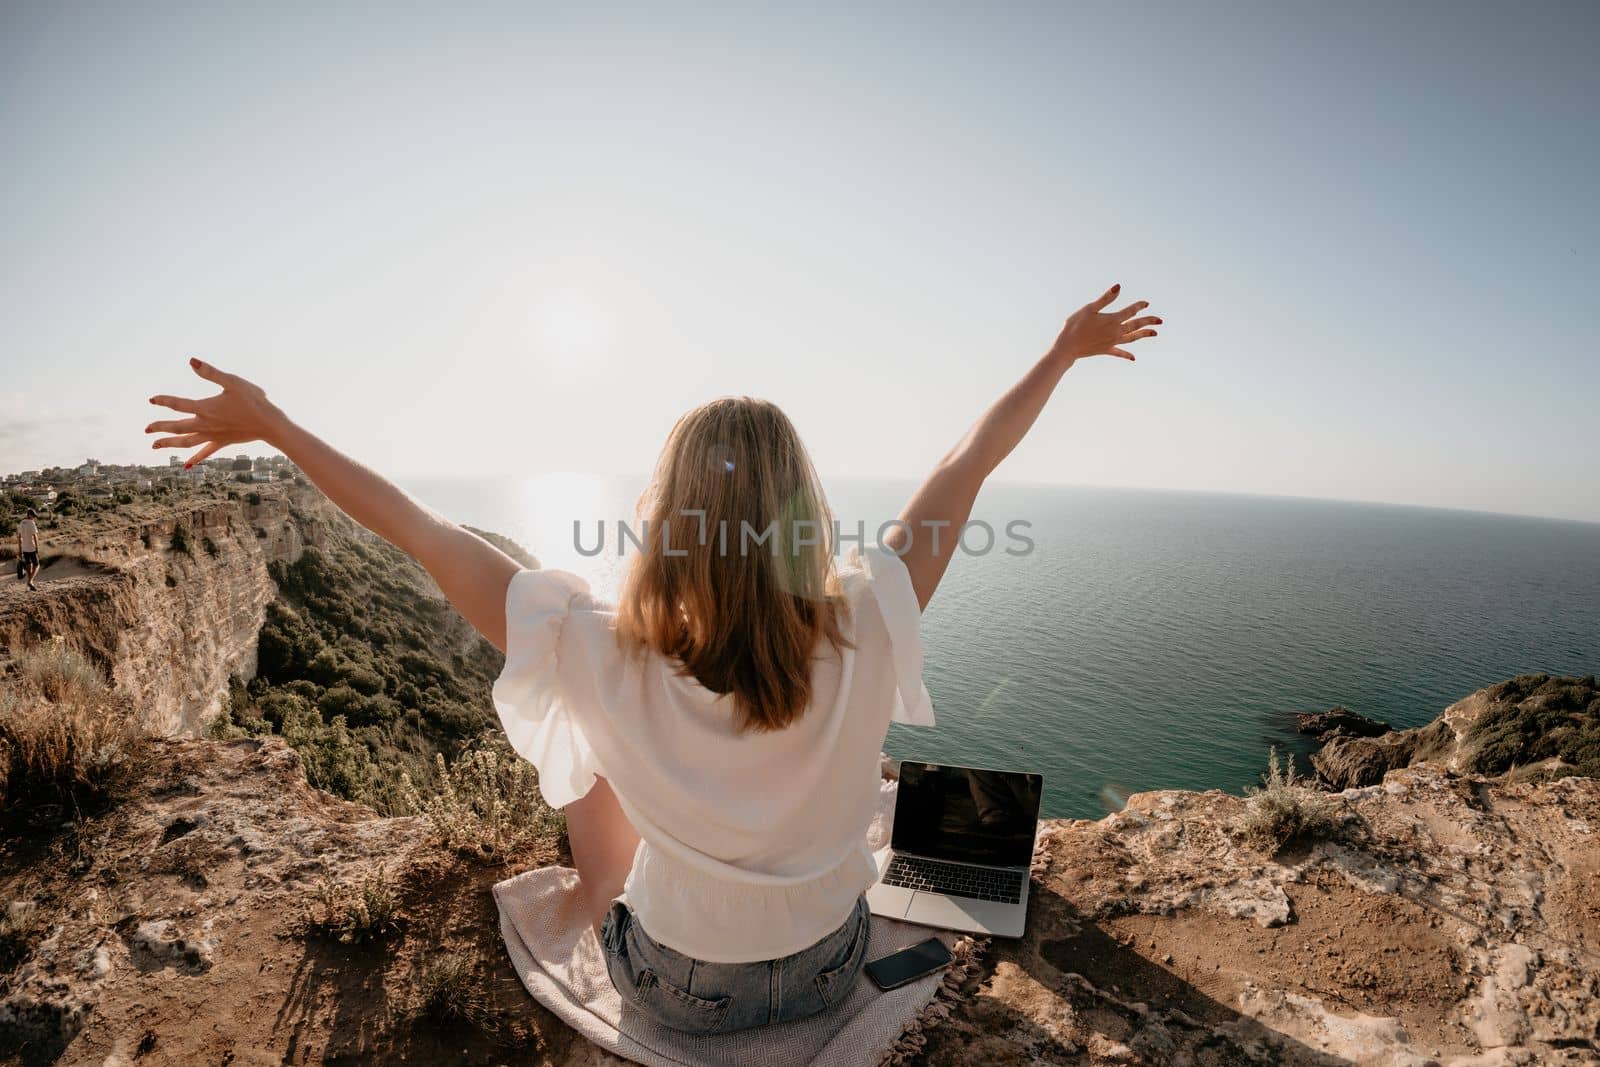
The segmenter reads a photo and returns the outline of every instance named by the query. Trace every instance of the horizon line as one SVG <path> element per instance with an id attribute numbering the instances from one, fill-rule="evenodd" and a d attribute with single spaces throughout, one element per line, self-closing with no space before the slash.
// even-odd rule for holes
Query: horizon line
<path id="1" fill-rule="evenodd" d="M 1457 505 L 1420 503 L 1352 497 L 1319 496 L 1301 493 L 1287 493 L 1240 489 L 1224 489 L 1075 482 L 1053 482 L 990 476 L 985 485 L 1001 485 L 1025 488 L 1078 489 L 1219 496 L 1233 496 L 1275 500 L 1290 500 L 1449 512 L 1471 515 L 1600 526 L 1600 517 L 1590 518 L 1529 512 L 1502 511 Z M 649 475 L 636 472 L 555 469 L 528 473 L 499 473 L 476 475 L 415 474 L 398 476 L 395 480 L 401 482 L 491 482 L 568 475 L 644 482 Z M 919 477 L 880 475 L 848 475 L 831 478 L 821 473 L 824 484 L 832 482 L 872 485 L 903 484 L 914 486 L 922 483 Z"/>
<path id="2" fill-rule="evenodd" d="M 1240 489 L 1196 488 L 1062 481 L 1058 482 L 990 476 L 986 484 L 1034 488 L 1079 489 L 1242 497 L 1273 500 L 1290 500 L 1437 511 L 1471 515 L 1600 526 L 1600 517 L 1583 517 L 1454 505 Z M 527 479 L 562 475 L 643 481 L 650 477 L 647 473 L 610 470 L 583 471 L 570 469 L 552 469 L 529 473 L 501 472 L 476 475 L 402 474 L 391 476 L 395 482 L 486 482 Z M 830 481 L 862 484 L 920 484 L 921 477 L 884 475 L 852 475 L 833 478 L 823 477 L 824 484 Z M 163 462 L 111 461 L 115 465 L 168 469 Z M 73 470 L 84 461 L 69 464 L 40 465 L 39 470 L 58 469 Z M 225 455 L 219 452 L 215 458 L 228 459 L 248 454 L 244 452 Z M 0 471 L 0 477 L 22 473 L 18 471 Z M 262 454 L 281 455 L 275 449 Z"/>

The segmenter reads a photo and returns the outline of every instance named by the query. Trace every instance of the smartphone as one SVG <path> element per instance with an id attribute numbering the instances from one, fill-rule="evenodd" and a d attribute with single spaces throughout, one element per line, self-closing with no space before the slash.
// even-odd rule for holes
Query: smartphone
<path id="1" fill-rule="evenodd" d="M 893 989 L 939 970 L 949 964 L 952 958 L 947 946 L 939 938 L 933 937 L 917 944 L 866 964 L 865 970 L 874 983 L 882 990 Z"/>

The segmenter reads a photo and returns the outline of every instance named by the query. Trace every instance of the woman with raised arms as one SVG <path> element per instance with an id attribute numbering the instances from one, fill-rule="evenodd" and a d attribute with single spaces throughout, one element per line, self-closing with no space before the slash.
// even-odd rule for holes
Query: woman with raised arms
<path id="1" fill-rule="evenodd" d="M 838 1001 L 858 976 L 866 949 L 869 917 L 864 893 L 877 874 L 865 837 L 878 794 L 878 758 L 890 721 L 932 726 L 933 712 L 923 681 L 919 618 L 945 574 L 957 539 L 915 536 L 932 525 L 960 530 L 984 481 L 1025 436 L 1068 369 L 1097 354 L 1134 360 L 1126 345 L 1157 332 L 1142 300 L 1112 311 L 1117 285 L 1068 317 L 1053 344 L 932 469 L 880 546 L 864 547 L 836 566 L 829 509 L 808 455 L 790 420 L 771 402 L 739 397 L 718 398 L 681 416 L 666 441 L 639 509 L 645 547 L 632 558 L 618 602 L 604 603 L 573 573 L 524 569 L 493 545 L 429 509 L 291 419 L 252 382 L 194 358 L 193 371 L 221 391 L 204 398 L 151 397 L 184 417 L 150 423 L 155 448 L 196 448 L 188 466 L 230 445 L 261 440 L 281 451 L 346 514 L 417 559 L 464 617 L 507 657 L 492 696 L 510 744 L 537 767 L 545 800 L 563 810 L 584 897 L 620 995 L 665 1025 L 701 1034 L 764 1025 L 818 1013 Z M 779 531 L 767 551 L 719 551 L 717 539 L 694 534 L 724 524 Z"/>

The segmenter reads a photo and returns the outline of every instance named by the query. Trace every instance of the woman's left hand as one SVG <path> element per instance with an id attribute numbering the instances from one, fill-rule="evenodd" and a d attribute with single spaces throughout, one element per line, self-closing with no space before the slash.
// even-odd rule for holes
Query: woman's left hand
<path id="1" fill-rule="evenodd" d="M 1116 311 L 1104 311 L 1119 294 L 1121 286 L 1117 283 L 1100 297 L 1079 309 L 1067 320 L 1051 350 L 1052 354 L 1070 364 L 1078 359 L 1096 355 L 1109 355 L 1131 361 L 1136 357 L 1123 346 L 1140 339 L 1158 335 L 1153 327 L 1164 323 L 1160 317 L 1139 314 L 1149 309 L 1148 301 L 1136 301 Z"/>
<path id="2" fill-rule="evenodd" d="M 201 448 L 184 463 L 186 470 L 227 446 L 258 440 L 272 443 L 276 432 L 286 421 L 282 412 L 270 402 L 260 387 L 238 376 L 226 373 L 198 359 L 190 359 L 190 365 L 198 376 L 222 387 L 222 393 L 211 397 L 194 399 L 165 395 L 151 396 L 150 403 L 189 414 L 191 418 L 156 421 L 146 427 L 145 432 L 174 434 L 154 440 L 152 448 Z"/>

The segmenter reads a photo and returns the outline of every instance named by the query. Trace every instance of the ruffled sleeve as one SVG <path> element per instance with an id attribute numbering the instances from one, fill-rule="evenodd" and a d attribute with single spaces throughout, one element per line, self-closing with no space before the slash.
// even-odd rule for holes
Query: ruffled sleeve
<path id="1" fill-rule="evenodd" d="M 558 656 L 564 627 L 575 607 L 589 602 L 589 587 L 581 577 L 559 570 L 522 570 L 512 577 L 506 596 L 506 662 L 492 689 L 493 703 L 513 749 L 536 767 L 542 796 L 552 807 L 561 808 L 586 794 L 593 785 L 600 767 L 588 737 L 563 689 Z"/>
<path id="2" fill-rule="evenodd" d="M 920 632 L 921 612 L 908 571 L 903 561 L 891 551 L 877 546 L 851 550 L 851 558 L 859 563 L 869 588 L 877 603 L 889 634 L 892 665 L 896 682 L 896 694 L 890 722 L 930 727 L 935 725 L 933 704 L 923 679 L 924 656 Z"/>

